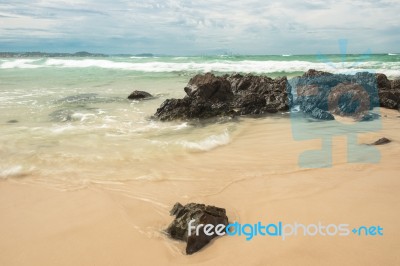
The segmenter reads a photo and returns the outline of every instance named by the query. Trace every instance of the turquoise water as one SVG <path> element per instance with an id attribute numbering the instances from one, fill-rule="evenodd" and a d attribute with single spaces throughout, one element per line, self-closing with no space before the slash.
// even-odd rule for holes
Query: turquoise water
<path id="1" fill-rule="evenodd" d="M 383 54 L 366 57 L 362 55 L 349 55 L 345 58 L 339 55 L 327 55 L 322 59 L 315 55 L 273 56 L 223 56 L 201 57 L 115 57 L 93 58 L 0 58 L 0 171 L 0 178 L 36 177 L 42 180 L 58 180 L 63 184 L 82 184 L 96 180 L 108 180 L 114 178 L 133 179 L 146 175 L 158 175 L 154 171 L 149 174 L 149 169 L 158 161 L 174 162 L 174 157 L 196 152 L 206 152 L 231 143 L 235 135 L 242 127 L 238 121 L 224 121 L 206 126 L 183 121 L 163 123 L 152 119 L 152 115 L 166 98 L 182 98 L 185 94 L 183 89 L 193 75 L 210 71 L 219 74 L 236 72 L 262 74 L 273 77 L 286 75 L 292 77 L 301 74 L 311 68 L 337 73 L 350 73 L 365 71 L 385 73 L 391 78 L 400 77 L 400 56 Z M 134 90 L 145 90 L 154 95 L 154 99 L 143 101 L 131 101 L 126 98 Z M 268 134 L 275 134 L 271 128 Z"/>

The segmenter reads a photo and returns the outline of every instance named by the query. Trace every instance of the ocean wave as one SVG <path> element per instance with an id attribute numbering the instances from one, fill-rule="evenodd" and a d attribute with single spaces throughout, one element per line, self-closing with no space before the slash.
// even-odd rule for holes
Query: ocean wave
<path id="1" fill-rule="evenodd" d="M 39 59 L 18 59 L 16 60 L 11 60 L 3 61 L 0 66 L 1 69 L 10 69 L 15 68 L 30 69 L 43 67 L 43 65 L 39 64 L 33 64 L 39 61 L 42 61 Z"/>
<path id="2" fill-rule="evenodd" d="M 400 76 L 400 62 L 389 62 L 371 61 L 355 63 L 356 62 L 315 62 L 294 60 L 292 61 L 275 61 L 271 60 L 265 61 L 255 61 L 251 60 L 233 61 L 223 59 L 200 62 L 189 61 L 187 62 L 165 62 L 161 60 L 157 60 L 149 62 L 124 62 L 102 59 L 62 59 L 51 58 L 44 60 L 22 59 L 14 59 L 5 61 L 1 63 L 0 68 L 4 69 L 13 68 L 37 68 L 44 67 L 67 68 L 88 68 L 92 67 L 96 68 L 126 70 L 134 71 L 147 72 L 208 72 L 212 71 L 219 72 L 248 72 L 261 74 L 264 73 L 289 73 L 304 72 L 310 69 L 316 69 L 336 73 L 360 72 L 364 71 L 384 73 L 391 76 Z"/>
<path id="3" fill-rule="evenodd" d="M 177 142 L 185 148 L 192 151 L 209 151 L 216 148 L 220 146 L 223 146 L 229 144 L 231 140 L 230 136 L 227 130 L 224 133 L 216 135 L 212 135 L 202 140 L 198 141 L 188 141 L 186 140 Z"/>

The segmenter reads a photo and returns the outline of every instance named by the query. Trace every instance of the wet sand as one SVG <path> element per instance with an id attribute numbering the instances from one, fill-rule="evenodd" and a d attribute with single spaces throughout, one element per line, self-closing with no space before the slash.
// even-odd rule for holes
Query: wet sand
<path id="1" fill-rule="evenodd" d="M 302 151 L 320 146 L 319 140 L 293 141 L 289 120 L 269 124 L 257 119 L 244 121 L 240 129 L 229 144 L 210 151 L 177 155 L 175 159 L 161 160 L 147 166 L 154 172 L 153 179 L 139 178 L 135 180 L 93 183 L 84 188 L 72 191 L 60 190 L 43 182 L 31 182 L 41 177 L 28 176 L 0 181 L 0 265 L 238 265 L 400 265 L 400 234 L 397 228 L 400 223 L 400 180 L 399 176 L 400 120 L 398 112 L 383 109 L 383 129 L 378 132 L 361 134 L 359 143 L 370 143 L 384 136 L 394 141 L 388 145 L 378 146 L 382 158 L 379 164 L 348 164 L 346 156 L 346 137 L 335 137 L 333 141 L 333 167 L 321 169 L 303 169 L 298 167 L 297 158 Z M 169 239 L 161 232 L 172 220 L 168 212 L 176 201 L 183 203 L 200 202 L 226 208 L 231 221 L 247 223 L 283 221 L 287 223 L 347 223 L 353 225 L 381 225 L 384 229 L 384 237 L 357 237 L 353 235 L 346 237 L 291 237 L 284 241 L 280 238 L 256 237 L 250 242 L 241 237 L 221 237 L 196 254 L 189 256 L 184 255 L 184 244 Z M 271 131 L 280 134 L 270 134 L 266 139 L 265 134 Z"/>

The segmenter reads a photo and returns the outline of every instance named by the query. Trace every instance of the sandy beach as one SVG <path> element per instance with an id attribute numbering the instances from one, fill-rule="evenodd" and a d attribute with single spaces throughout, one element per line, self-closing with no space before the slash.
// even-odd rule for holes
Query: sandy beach
<path id="1" fill-rule="evenodd" d="M 299 168 L 297 159 L 301 151 L 319 147 L 320 141 L 295 141 L 291 135 L 289 118 L 272 121 L 261 119 L 245 119 L 229 144 L 207 152 L 194 152 L 148 163 L 148 167 L 155 173 L 152 180 L 143 178 L 127 181 L 92 182 L 81 188 L 71 190 L 55 186 L 39 176 L 30 176 L 9 178 L 0 182 L 0 265 L 237 265 L 400 265 L 400 233 L 396 230 L 400 220 L 400 186 L 398 156 L 400 137 L 399 115 L 397 111 L 382 109 L 383 129 L 379 131 L 360 135 L 359 143 L 370 143 L 384 136 L 391 139 L 392 143 L 377 147 L 381 153 L 381 161 L 377 164 L 348 164 L 346 160 L 346 137 L 338 137 L 333 139 L 333 168 L 309 169 Z M 381 225 L 384 229 L 384 236 L 310 237 L 299 236 L 286 239 L 267 237 L 255 237 L 250 242 L 241 237 L 220 237 L 196 254 L 189 256 L 184 254 L 184 244 L 170 239 L 162 232 L 172 220 L 169 211 L 175 202 L 187 203 L 198 202 L 226 208 L 230 222 L 253 223 L 260 221 L 271 222 L 284 221 L 288 223 L 345 223 L 355 225 Z M 265 132 L 281 132 L 275 134 Z"/>

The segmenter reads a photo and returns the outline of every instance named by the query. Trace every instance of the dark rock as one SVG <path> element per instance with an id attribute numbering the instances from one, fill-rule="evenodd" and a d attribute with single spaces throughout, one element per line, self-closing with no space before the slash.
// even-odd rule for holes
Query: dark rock
<path id="1" fill-rule="evenodd" d="M 14 119 L 12 120 L 7 121 L 7 123 L 18 123 L 19 121 Z"/>
<path id="2" fill-rule="evenodd" d="M 185 89 L 187 96 L 181 100 L 171 99 L 166 100 L 157 110 L 154 116 L 162 120 L 189 119 L 197 118 L 201 119 L 219 116 L 250 115 L 257 115 L 267 113 L 272 113 L 289 110 L 289 104 L 291 97 L 287 92 L 287 77 L 275 79 L 262 76 L 247 75 L 245 76 L 238 74 L 218 77 L 211 73 L 207 73 L 202 75 L 197 75 L 191 79 Z"/>
<path id="3" fill-rule="evenodd" d="M 334 75 L 328 72 L 320 71 L 318 71 L 313 69 L 309 69 L 308 71 L 304 73 L 302 77 L 306 77 L 307 78 L 312 77 L 312 78 L 316 77 L 325 76 L 330 76 Z"/>
<path id="4" fill-rule="evenodd" d="M 203 75 L 197 75 L 190 80 L 188 84 L 184 89 L 189 97 L 206 101 L 228 101 L 233 99 L 233 95 L 230 84 L 226 79 L 222 77 L 218 77 L 210 73 L 207 73 Z"/>
<path id="5" fill-rule="evenodd" d="M 341 83 L 336 86 L 332 88 L 329 94 L 328 99 L 328 104 L 329 112 L 335 114 L 342 116 L 346 116 L 359 117 L 368 112 L 370 108 L 370 101 L 368 93 L 364 89 L 361 85 L 357 84 L 347 84 Z"/>
<path id="6" fill-rule="evenodd" d="M 234 102 L 234 106 L 239 109 L 239 114 L 244 115 L 248 114 L 253 115 L 261 114 L 265 112 L 266 110 L 266 102 L 265 98 L 261 97 L 258 94 L 252 93 L 245 95 L 242 97 L 238 97 L 236 101 Z"/>
<path id="7" fill-rule="evenodd" d="M 389 81 L 386 75 L 379 73 L 376 74 L 376 79 L 377 87 L 381 90 L 389 90 L 393 87 L 392 86 L 390 79 Z"/>
<path id="8" fill-rule="evenodd" d="M 358 121 L 362 122 L 366 122 L 375 120 L 380 118 L 380 115 L 373 113 L 366 113 L 362 115 L 358 120 Z"/>
<path id="9" fill-rule="evenodd" d="M 392 141 L 388 139 L 384 137 L 380 139 L 369 145 L 382 145 L 387 144 L 391 142 Z"/>
<path id="10" fill-rule="evenodd" d="M 323 120 L 335 120 L 334 116 L 330 113 L 321 109 L 317 108 L 315 108 L 308 112 L 308 113 L 310 116 L 316 119 Z"/>
<path id="11" fill-rule="evenodd" d="M 155 114 L 156 117 L 163 121 L 182 119 L 206 119 L 215 117 L 220 116 L 231 116 L 235 114 L 235 113 L 229 105 L 229 104 L 222 102 L 214 102 L 206 101 L 199 99 L 193 99 L 186 97 L 182 99 L 168 99 L 162 103 L 162 104 L 157 110 Z"/>
<path id="12" fill-rule="evenodd" d="M 236 74 L 218 77 L 210 73 L 194 76 L 185 88 L 187 96 L 181 100 L 171 99 L 166 100 L 157 110 L 155 117 L 161 120 L 188 119 L 201 119 L 221 116 L 248 115 L 261 115 L 267 113 L 272 113 L 288 111 L 292 107 L 299 106 L 300 111 L 316 119 L 329 120 L 335 119 L 333 114 L 353 117 L 358 120 L 367 121 L 374 118 L 368 115 L 368 111 L 379 106 L 394 109 L 400 109 L 400 80 L 391 81 L 383 74 L 377 74 L 362 72 L 352 75 L 336 74 L 310 69 L 304 75 L 292 79 L 288 81 L 286 77 L 273 79 L 265 76 L 246 75 Z"/>
<path id="13" fill-rule="evenodd" d="M 280 111 L 288 111 L 291 98 L 291 94 L 288 94 L 287 85 L 288 85 L 287 78 L 285 77 L 273 79 L 263 76 L 248 75 L 244 76 L 236 74 L 238 75 L 234 75 L 228 76 L 227 79 L 231 84 L 232 91 L 236 94 L 236 99 L 234 105 L 236 107 L 240 107 L 242 102 L 248 105 L 250 98 L 254 98 L 255 95 L 266 100 L 262 108 L 257 108 L 257 113 L 261 114 L 265 112 L 270 112 L 274 113 Z M 250 112 L 242 112 L 241 115 L 250 114 L 255 114 L 254 110 L 249 109 Z M 259 105 L 261 101 L 257 101 L 257 105 Z"/>
<path id="14" fill-rule="evenodd" d="M 149 93 L 144 91 L 140 91 L 136 90 L 132 92 L 128 97 L 128 99 L 134 100 L 138 100 L 148 98 L 154 97 Z"/>
<path id="15" fill-rule="evenodd" d="M 393 91 L 380 91 L 379 94 L 380 106 L 383 107 L 391 109 L 398 109 L 400 100 L 400 94 L 398 91 L 397 93 Z"/>
<path id="16" fill-rule="evenodd" d="M 391 81 L 391 89 L 396 91 L 400 90 L 400 79 L 396 79 L 396 80 Z"/>
<path id="17" fill-rule="evenodd" d="M 380 102 L 378 85 L 387 88 L 389 83 L 385 75 L 381 74 L 376 75 L 371 73 L 365 72 L 356 73 L 355 75 L 333 74 L 319 71 L 309 70 L 306 74 L 291 81 L 295 86 L 297 94 L 297 98 L 294 104 L 300 105 L 300 110 L 306 113 L 312 114 L 313 110 L 317 108 L 323 111 L 343 116 L 350 116 L 359 120 L 373 108 L 381 105 Z M 322 111 L 314 111 L 313 117 L 321 115 Z M 333 117 L 326 115 L 322 116 L 330 119 Z"/>
<path id="18" fill-rule="evenodd" d="M 391 81 L 387 80 L 386 76 L 382 74 L 380 74 L 383 81 L 377 83 L 382 85 L 379 88 L 379 98 L 380 106 L 383 107 L 393 109 L 399 109 L 400 107 L 400 80 L 395 80 Z"/>
<path id="19" fill-rule="evenodd" d="M 207 224 L 211 224 L 215 226 L 219 224 L 228 225 L 228 218 L 224 209 L 213 206 L 203 205 L 205 204 L 190 203 L 184 206 L 177 202 L 169 213 L 176 217 L 166 230 L 170 237 L 187 242 L 186 250 L 186 254 L 192 254 L 198 251 L 210 242 L 213 238 L 217 237 L 216 233 L 210 236 L 205 235 L 203 230 L 199 230 L 199 235 L 197 236 L 194 229 L 192 229 L 190 237 L 188 231 L 188 225 L 191 220 L 195 220 L 191 225 L 195 227 L 200 224 L 206 225 Z"/>

